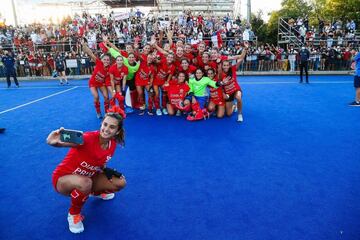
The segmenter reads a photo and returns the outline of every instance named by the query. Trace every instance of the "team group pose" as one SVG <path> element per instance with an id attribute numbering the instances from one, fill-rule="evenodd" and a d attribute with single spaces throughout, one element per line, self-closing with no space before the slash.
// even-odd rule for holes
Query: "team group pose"
<path id="1" fill-rule="evenodd" d="M 133 45 L 127 44 L 125 51 L 119 49 L 103 35 L 103 41 L 99 45 L 104 54 L 98 59 L 83 41 L 82 45 L 84 50 L 96 64 L 95 68 L 89 81 L 90 91 L 94 99 L 95 110 L 98 118 L 102 117 L 99 98 L 99 91 L 104 99 L 104 112 L 106 113 L 109 107 L 117 104 L 127 112 L 131 112 L 135 109 L 139 110 L 139 115 L 143 115 L 146 111 L 148 115 L 178 115 L 187 114 L 186 119 L 190 121 L 205 119 L 213 115 L 219 118 L 232 115 L 235 110 L 238 114 L 237 121 L 243 122 L 242 107 L 242 91 L 237 81 L 236 70 L 245 57 L 249 45 L 245 42 L 241 55 L 227 56 L 221 55 L 216 47 L 207 52 L 205 43 L 201 42 L 196 45 L 185 44 L 180 39 L 174 44 L 172 40 L 172 31 L 167 32 L 168 43 L 160 47 L 161 39 L 157 41 L 154 35 L 149 44 L 145 44 L 141 52 L 138 44 Z M 125 100 L 127 87 L 130 93 L 131 104 L 125 108 Z"/>

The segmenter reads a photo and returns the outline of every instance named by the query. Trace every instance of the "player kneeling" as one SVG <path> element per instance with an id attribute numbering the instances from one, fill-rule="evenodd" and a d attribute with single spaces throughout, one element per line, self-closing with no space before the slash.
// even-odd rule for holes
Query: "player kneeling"
<path id="1" fill-rule="evenodd" d="M 179 116 L 181 115 L 181 111 L 189 111 L 190 109 L 190 104 L 187 110 L 186 108 L 185 108 L 179 105 L 184 102 L 184 100 L 187 94 L 190 89 L 186 82 L 187 82 L 187 74 L 184 72 L 179 72 L 178 74 L 177 81 L 172 83 L 171 84 L 167 83 L 163 86 L 164 91 L 167 91 L 169 100 L 166 107 L 169 115 L 175 115 Z"/>
<path id="2" fill-rule="evenodd" d="M 84 226 L 82 221 L 84 218 L 81 214 L 82 208 L 90 194 L 94 195 L 104 200 L 108 200 L 114 198 L 114 192 L 119 191 L 125 187 L 126 183 L 125 177 L 120 173 L 113 169 L 108 168 L 105 166 L 114 154 L 117 143 L 124 146 L 124 136 L 123 121 L 125 114 L 119 107 L 115 106 L 106 114 L 98 131 L 88 132 L 68 131 L 67 132 L 62 128 L 52 131 L 47 138 L 47 143 L 52 146 L 59 147 L 69 147 L 71 148 L 65 158 L 56 168 L 53 173 L 52 179 L 53 185 L 56 191 L 60 194 L 71 197 L 71 203 L 67 218 L 69 225 L 69 230 L 73 233 L 79 233 L 84 231 Z"/>

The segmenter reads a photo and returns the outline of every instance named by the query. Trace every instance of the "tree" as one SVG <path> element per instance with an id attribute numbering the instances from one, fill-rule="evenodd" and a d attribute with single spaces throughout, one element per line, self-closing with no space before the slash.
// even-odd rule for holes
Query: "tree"
<path id="1" fill-rule="evenodd" d="M 263 13 L 260 9 L 256 14 L 256 15 L 252 13 L 251 20 L 251 25 L 252 29 L 255 33 L 257 37 L 259 42 L 267 41 L 267 25 L 262 18 Z"/>

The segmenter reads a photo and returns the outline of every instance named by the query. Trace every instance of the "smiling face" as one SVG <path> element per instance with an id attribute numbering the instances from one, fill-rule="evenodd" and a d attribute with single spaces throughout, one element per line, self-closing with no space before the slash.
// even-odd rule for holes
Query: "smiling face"
<path id="1" fill-rule="evenodd" d="M 224 61 L 222 65 L 222 68 L 225 73 L 229 72 L 230 67 L 230 63 L 228 61 Z"/>
<path id="2" fill-rule="evenodd" d="M 146 54 L 146 55 L 150 53 L 151 47 L 150 49 L 150 45 L 145 45 L 143 49 L 143 53 Z"/>
<path id="3" fill-rule="evenodd" d="M 184 59 L 184 60 L 181 61 L 181 67 L 184 69 L 182 70 L 187 70 L 189 66 L 189 65 L 188 61 Z"/>
<path id="4" fill-rule="evenodd" d="M 197 69 L 195 75 L 197 79 L 201 79 L 203 76 L 203 71 L 201 69 Z"/>
<path id="5" fill-rule="evenodd" d="M 185 52 L 186 53 L 191 53 L 192 50 L 191 45 L 187 45 L 189 44 L 185 45 L 185 50 L 184 48 Z"/>
<path id="6" fill-rule="evenodd" d="M 129 63 L 132 64 L 135 62 L 135 58 L 134 54 L 129 54 L 128 59 Z"/>
<path id="7" fill-rule="evenodd" d="M 210 58 L 209 59 L 209 54 L 205 53 L 202 55 L 202 59 L 203 63 L 208 63 Z"/>
<path id="8" fill-rule="evenodd" d="M 123 58 L 120 56 L 116 58 L 116 62 L 117 66 L 122 66 L 123 64 Z"/>
<path id="9" fill-rule="evenodd" d="M 102 57 L 101 60 L 106 68 L 108 66 L 110 65 L 110 57 L 107 55 L 106 55 Z"/>
<path id="10" fill-rule="evenodd" d="M 202 43 L 198 45 L 198 49 L 199 53 L 203 53 L 205 50 L 205 44 Z"/>
<path id="11" fill-rule="evenodd" d="M 166 58 L 168 64 L 171 64 L 172 63 L 174 59 L 174 55 L 172 54 L 168 54 Z"/>
<path id="12" fill-rule="evenodd" d="M 207 76 L 211 79 L 214 79 L 215 75 L 214 70 L 213 69 L 209 69 L 207 72 Z"/>
<path id="13" fill-rule="evenodd" d="M 211 52 L 211 58 L 212 60 L 216 60 L 219 56 L 218 51 L 216 49 L 212 49 Z"/>
<path id="14" fill-rule="evenodd" d="M 115 118 L 110 116 L 106 116 L 103 121 L 100 128 L 100 137 L 104 139 L 105 140 L 109 140 L 113 138 L 118 134 L 119 130 L 119 120 L 118 120 Z"/>
<path id="15" fill-rule="evenodd" d="M 126 46 L 126 52 L 131 53 L 135 52 L 134 51 L 133 46 L 129 44 L 127 45 Z"/>
<path id="16" fill-rule="evenodd" d="M 184 49 L 181 47 L 177 47 L 176 54 L 178 57 L 182 57 L 184 54 Z"/>
<path id="17" fill-rule="evenodd" d="M 185 75 L 185 73 L 181 73 L 183 72 L 179 73 L 178 78 L 178 83 L 184 83 L 186 78 Z"/>

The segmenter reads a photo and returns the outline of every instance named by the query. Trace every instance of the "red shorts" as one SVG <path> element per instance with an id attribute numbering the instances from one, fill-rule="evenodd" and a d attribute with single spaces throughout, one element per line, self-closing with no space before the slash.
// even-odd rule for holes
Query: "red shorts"
<path id="1" fill-rule="evenodd" d="M 224 87 L 224 90 L 225 94 L 231 95 L 232 94 L 238 91 L 241 91 L 241 88 L 237 82 L 236 82 L 232 83 L 232 84 L 231 88 L 227 88 L 227 86 Z"/>
<path id="2" fill-rule="evenodd" d="M 105 86 L 106 86 L 104 82 L 93 81 L 89 81 L 89 87 L 91 88 L 92 87 L 99 88 Z"/>
<path id="3" fill-rule="evenodd" d="M 145 86 L 149 85 L 149 83 L 146 79 L 145 81 L 141 79 L 137 78 L 136 80 L 135 78 L 135 85 L 138 86 Z"/>
<path id="4" fill-rule="evenodd" d="M 52 182 L 54 189 L 58 192 L 56 185 L 57 186 L 58 179 L 61 177 L 63 177 L 59 175 L 54 172 L 52 176 Z"/>
<path id="5" fill-rule="evenodd" d="M 105 81 L 105 86 L 107 87 L 112 86 L 111 83 L 111 81 Z"/>
<path id="6" fill-rule="evenodd" d="M 161 86 L 165 84 L 165 80 L 164 79 L 156 78 L 155 78 L 153 82 L 153 85 L 157 86 Z"/>
<path id="7" fill-rule="evenodd" d="M 210 102 L 214 103 L 216 105 L 221 106 L 225 106 L 225 100 L 224 100 L 217 98 L 210 98 Z"/>
<path id="8" fill-rule="evenodd" d="M 180 110 L 175 106 L 177 105 L 171 104 L 169 104 L 174 110 L 175 111 Z"/>

